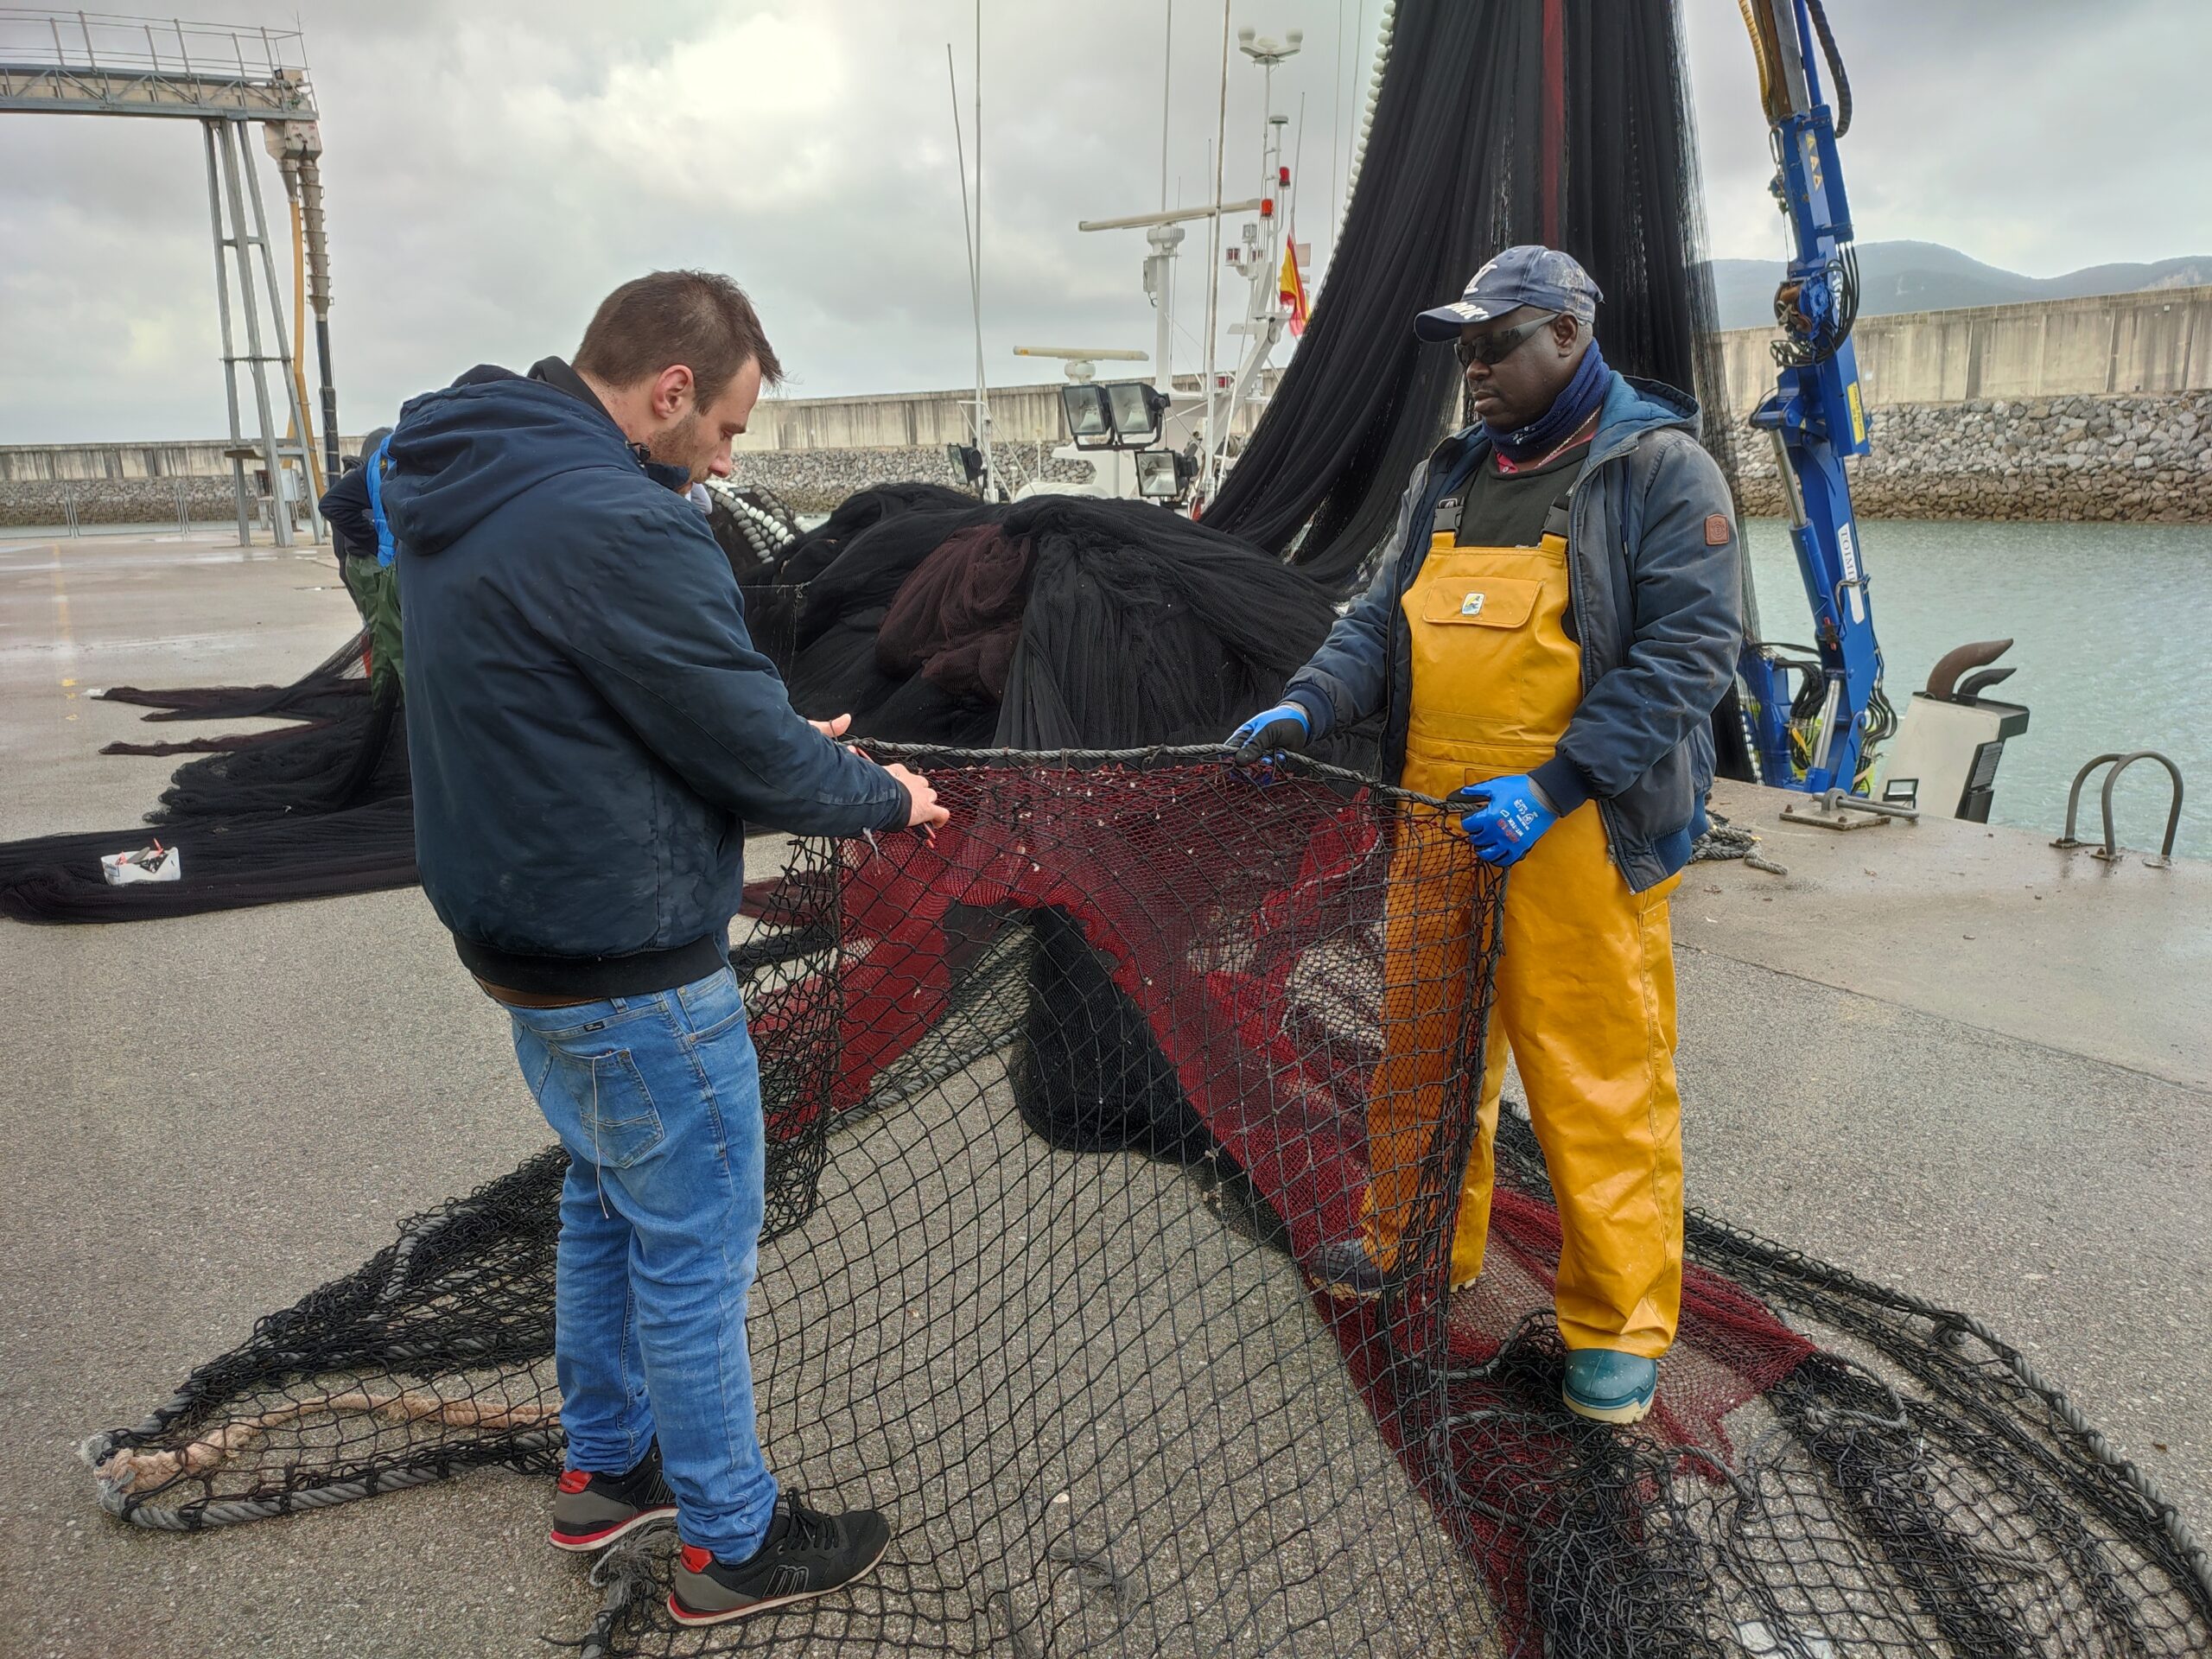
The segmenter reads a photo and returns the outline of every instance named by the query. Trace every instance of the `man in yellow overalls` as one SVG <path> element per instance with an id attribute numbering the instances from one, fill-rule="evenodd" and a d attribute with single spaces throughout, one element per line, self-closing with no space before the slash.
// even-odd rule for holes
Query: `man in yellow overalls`
<path id="1" fill-rule="evenodd" d="M 1394 850 L 1387 922 L 1382 1056 L 1370 1089 L 1368 1185 L 1359 1237 L 1325 1246 L 1309 1268 L 1338 1295 L 1375 1296 L 1393 1274 L 1455 1049 L 1451 1025 L 1473 939 L 1471 866 L 1457 835 L 1509 876 L 1478 1144 L 1467 1168 L 1450 1265 L 1455 1290 L 1479 1276 L 1487 1230 L 1497 1110 L 1510 1042 L 1550 1173 L 1563 1230 L 1554 1305 L 1568 1357 L 1562 1396 L 1582 1416 L 1630 1423 L 1648 1412 L 1679 1317 L 1683 1234 L 1674 979 L 1667 902 L 1701 824 L 1712 766 L 1710 715 L 1731 681 L 1741 637 L 1739 553 L 1729 493 L 1697 439 L 1697 405 L 1681 392 L 1607 369 L 1592 334 L 1599 290 L 1576 260 L 1553 249 L 1509 248 L 1475 275 L 1461 300 L 1416 318 L 1424 341 L 1455 341 L 1478 423 L 1446 441 L 1414 474 L 1377 576 L 1284 695 L 1228 740 L 1248 764 L 1382 709 L 1404 788 L 1452 799 L 1459 829 L 1410 828 Z"/>

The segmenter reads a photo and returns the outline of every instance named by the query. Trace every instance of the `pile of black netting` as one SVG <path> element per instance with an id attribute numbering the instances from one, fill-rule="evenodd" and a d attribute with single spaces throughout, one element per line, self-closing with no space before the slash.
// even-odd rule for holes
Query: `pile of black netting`
<path id="1" fill-rule="evenodd" d="M 1457 1296 L 1444 1290 L 1458 1191 L 1474 1134 L 1491 961 L 1408 1001 L 1448 1013 L 1394 1039 L 1450 1058 L 1401 1259 L 1379 1302 L 1332 1300 L 1301 1271 L 1322 1242 L 1350 1235 L 1368 1174 L 1367 1109 L 1384 1035 L 1383 902 L 1391 845 L 1438 806 L 1303 764 L 1268 785 L 1192 755 L 1007 758 L 918 753 L 954 815 L 936 837 L 798 842 L 785 869 L 753 889 L 735 952 L 759 1049 L 769 1141 L 767 1221 L 749 1328 L 764 1446 L 788 1486 L 892 1515 L 892 1552 L 868 1580 L 799 1610 L 683 1632 L 662 1611 L 673 1540 L 664 1529 L 599 1565 L 597 1626 L 569 1631 L 588 1653 L 1246 1654 L 1783 1656 L 2191 1655 L 2212 1649 L 2212 1586 L 2177 1519 L 2060 1397 L 1975 1323 L 1694 1215 L 1681 1332 L 1651 1418 L 1630 1431 L 1584 1423 L 1559 1403 L 1562 1354 L 1550 1306 L 1559 1228 L 1531 1131 L 1507 1108 L 1485 1275 Z M 199 1370 L 144 1422 L 88 1443 L 104 1505 L 139 1525 L 191 1529 L 290 1513 L 499 1465 L 523 1513 L 545 1505 L 563 1452 L 550 1359 L 561 1152 L 404 1224 L 396 1243 Z M 1478 869 L 1472 929 L 1493 938 L 1500 879 Z"/>
<path id="2" fill-rule="evenodd" d="M 931 486 L 893 486 L 857 493 L 747 591 L 748 611 L 788 608 L 793 643 L 785 676 L 794 706 L 813 719 L 851 713 L 855 734 L 890 741 L 1010 749 L 1104 748 L 1215 741 L 1242 719 L 1273 702 L 1325 636 L 1335 613 L 1330 594 L 1305 575 L 1242 541 L 1148 503 L 1051 495 L 994 506 Z M 1357 733 L 1332 753 L 1359 759 Z"/>
<path id="3" fill-rule="evenodd" d="M 413 884 L 416 875 L 404 714 L 396 680 L 372 682 L 365 669 L 364 637 L 358 635 L 291 684 L 159 690 L 121 686 L 99 694 L 103 701 L 144 706 L 150 722 L 280 719 L 288 724 L 252 731 L 107 745 L 103 754 L 188 755 L 143 823 L 115 830 L 60 834 L 0 844 L 0 915 L 32 922 L 76 922 L 167 917 Z M 174 881 L 110 887 L 101 873 L 102 856 L 155 846 L 177 849 L 181 878 Z"/>
<path id="4" fill-rule="evenodd" d="M 1451 351 L 1416 344 L 1410 321 L 1417 312 L 1455 299 L 1483 262 L 1513 244 L 1545 243 L 1574 254 L 1603 289 L 1595 332 L 1612 367 L 1699 393 L 1709 414 L 1704 438 L 1726 467 L 1730 410 L 1716 353 L 1688 78 L 1674 7 L 1662 0 L 1556 6 L 1529 0 L 1397 0 L 1363 162 L 1313 315 L 1255 429 L 1205 512 L 1207 523 L 1292 557 L 1319 582 L 1348 591 L 1384 543 L 1411 471 L 1461 418 L 1459 372 Z M 1547 51 L 1548 13 L 1562 33 Z"/>
<path id="5" fill-rule="evenodd" d="M 1021 748 L 1117 747 L 1211 741 L 1272 701 L 1325 636 L 1334 613 L 1327 593 L 1300 572 L 1244 543 L 1147 504 L 1055 496 L 992 507 L 937 486 L 895 485 L 859 493 L 813 532 L 779 546 L 723 508 L 715 526 L 737 579 L 752 639 L 785 676 L 794 705 L 812 718 L 852 714 L 855 736 L 946 746 Z M 149 705 L 149 720 L 287 719 L 274 731 L 110 747 L 108 753 L 200 755 L 182 766 L 144 825 L 0 845 L 0 914 L 44 923 L 166 916 L 413 884 L 416 878 L 403 707 L 390 676 L 372 696 L 356 639 L 291 686 L 107 692 L 106 698 Z M 181 880 L 108 887 L 99 859 L 157 839 L 181 849 Z M 1334 735 L 1329 757 L 1371 766 L 1370 728 Z"/>

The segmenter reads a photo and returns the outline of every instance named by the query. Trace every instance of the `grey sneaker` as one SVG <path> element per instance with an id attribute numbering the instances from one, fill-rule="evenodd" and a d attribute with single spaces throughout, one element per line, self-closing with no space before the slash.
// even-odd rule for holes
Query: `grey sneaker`
<path id="1" fill-rule="evenodd" d="M 767 1537 L 752 1558 L 734 1564 L 716 1560 L 704 1548 L 686 1545 L 680 1552 L 668 1605 L 671 1617 L 683 1625 L 703 1625 L 731 1620 L 827 1594 L 867 1575 L 886 1554 L 892 1534 L 886 1516 L 874 1510 L 857 1510 L 835 1516 L 814 1511 L 787 1494 L 779 1498 Z"/>
<path id="2" fill-rule="evenodd" d="M 647 1525 L 675 1516 L 677 1505 L 664 1478 L 657 1443 L 634 1469 L 620 1476 L 569 1470 L 559 1477 L 549 1542 L 556 1548 L 575 1552 L 596 1551 Z"/>
<path id="3" fill-rule="evenodd" d="M 1383 1269 L 1371 1257 L 1363 1242 L 1356 1238 L 1327 1243 L 1316 1252 L 1308 1272 L 1313 1282 L 1337 1300 L 1369 1300 L 1381 1296 L 1385 1282 Z"/>

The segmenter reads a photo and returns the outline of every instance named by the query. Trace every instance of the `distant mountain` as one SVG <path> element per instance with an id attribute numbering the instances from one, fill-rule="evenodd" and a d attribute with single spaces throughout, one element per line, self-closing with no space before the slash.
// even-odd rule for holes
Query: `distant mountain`
<path id="1" fill-rule="evenodd" d="M 2212 283 L 2212 257 L 2177 257 L 2150 264 L 2112 264 L 2092 266 L 2050 278 L 2035 278 L 1983 264 L 1945 245 L 1914 241 L 1868 242 L 1859 245 L 1862 315 L 1944 309 Z M 1727 328 L 1766 326 L 1772 320 L 1772 296 L 1785 268 L 1781 261 L 1723 259 L 1713 262 L 1720 327 Z"/>

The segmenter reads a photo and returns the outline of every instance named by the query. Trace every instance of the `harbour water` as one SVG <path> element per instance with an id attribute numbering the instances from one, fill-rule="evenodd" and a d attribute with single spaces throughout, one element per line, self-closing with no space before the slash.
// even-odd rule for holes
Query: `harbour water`
<path id="1" fill-rule="evenodd" d="M 1990 695 L 2030 707 L 2030 730 L 2005 747 L 1991 820 L 2056 835 L 2063 825 L 2067 789 L 2077 768 L 2097 753 L 2154 748 L 2176 761 L 2188 785 L 2176 852 L 2212 858 L 2212 679 L 2208 679 L 2208 647 L 2212 645 L 2212 526 L 2006 522 L 1862 521 L 1859 525 L 1889 694 L 1900 713 L 1942 653 L 1965 641 L 2011 637 L 2016 643 L 2003 660 L 2018 672 Z M 1761 518 L 1745 525 L 1764 634 L 1776 640 L 1805 642 L 1810 631 L 1797 567 L 1783 521 Z M 2148 762 L 2132 769 L 2117 793 L 2115 819 L 2123 844 L 2155 850 L 2164 827 L 2168 794 L 2163 770 Z M 2094 779 L 2083 801 L 2083 836 L 2098 834 Z"/>

